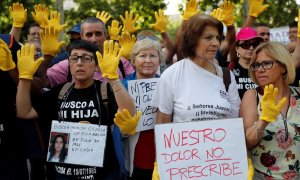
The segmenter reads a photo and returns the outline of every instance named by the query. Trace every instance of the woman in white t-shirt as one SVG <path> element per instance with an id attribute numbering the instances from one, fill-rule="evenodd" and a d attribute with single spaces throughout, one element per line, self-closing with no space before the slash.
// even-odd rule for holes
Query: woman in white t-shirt
<path id="1" fill-rule="evenodd" d="M 239 113 L 240 100 L 236 82 L 232 73 L 230 73 L 231 82 L 227 91 L 223 82 L 223 77 L 222 68 L 213 61 L 217 50 L 220 46 L 221 37 L 223 33 L 223 26 L 221 22 L 211 16 L 203 14 L 197 14 L 190 18 L 187 22 L 186 28 L 183 30 L 181 39 L 179 43 L 179 48 L 180 52 L 185 58 L 174 64 L 164 71 L 158 84 L 152 100 L 152 105 L 159 108 L 157 120 L 157 124 L 163 123 L 176 122 L 196 121 L 220 119 L 230 118 L 234 118 L 238 117 Z"/>

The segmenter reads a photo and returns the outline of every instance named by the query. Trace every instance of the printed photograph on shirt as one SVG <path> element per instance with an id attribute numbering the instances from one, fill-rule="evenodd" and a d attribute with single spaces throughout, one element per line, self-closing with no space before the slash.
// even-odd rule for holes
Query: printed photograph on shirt
<path id="1" fill-rule="evenodd" d="M 70 135 L 71 134 L 67 133 L 51 132 L 48 149 L 47 161 L 50 162 L 64 163 L 67 158 L 68 153 L 69 139 Z"/>

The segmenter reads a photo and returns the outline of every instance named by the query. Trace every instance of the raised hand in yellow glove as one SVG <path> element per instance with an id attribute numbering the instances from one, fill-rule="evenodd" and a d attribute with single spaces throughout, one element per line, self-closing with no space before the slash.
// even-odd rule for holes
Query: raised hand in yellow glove
<path id="1" fill-rule="evenodd" d="M 268 4 L 263 5 L 263 1 L 265 0 L 249 0 L 250 6 L 249 15 L 253 17 L 258 17 L 262 12 L 266 10 L 269 6 Z"/>
<path id="2" fill-rule="evenodd" d="M 135 24 L 139 17 L 139 15 L 136 15 L 134 19 L 133 17 L 133 13 L 131 11 L 129 15 L 128 11 L 126 11 L 125 14 L 125 20 L 124 18 L 121 14 L 120 17 L 123 23 L 123 31 L 126 31 L 130 33 L 131 34 L 135 32 L 141 28 L 135 27 Z"/>
<path id="3" fill-rule="evenodd" d="M 113 43 L 115 42 L 112 40 L 108 41 L 106 41 L 105 40 L 104 45 L 103 57 L 98 50 L 96 53 L 97 57 L 99 66 L 101 71 L 103 75 L 103 77 L 110 79 L 117 79 L 118 77 L 118 72 L 117 74 L 118 66 L 119 62 L 122 55 L 122 50 L 119 49 L 119 46 L 117 42 Z"/>
<path id="4" fill-rule="evenodd" d="M 35 12 L 32 11 L 31 13 L 33 18 L 40 26 L 40 27 L 45 28 L 48 24 L 48 20 L 49 12 L 48 7 L 45 6 L 45 5 L 37 4 L 39 5 L 35 5 L 34 8 Z"/>
<path id="5" fill-rule="evenodd" d="M 8 47 L 6 43 L 2 40 L 0 38 L 0 69 L 3 71 L 8 71 L 12 69 L 16 66 L 12 58 L 11 52 Z"/>
<path id="6" fill-rule="evenodd" d="M 102 21 L 106 24 L 107 22 L 111 17 L 108 13 L 109 12 L 101 11 L 101 13 L 98 11 L 96 15 L 96 18 L 100 19 Z"/>
<path id="7" fill-rule="evenodd" d="M 186 8 L 183 14 L 183 15 L 182 19 L 185 20 L 187 20 L 194 15 L 200 12 L 198 11 L 200 10 L 197 10 L 198 5 L 196 1 L 197 0 L 191 0 L 186 4 Z"/>
<path id="8" fill-rule="evenodd" d="M 111 26 L 108 26 L 109 36 L 110 34 L 110 39 L 114 40 L 118 40 L 118 36 L 120 32 L 121 28 L 122 30 L 122 25 L 119 26 L 119 22 L 117 20 L 113 20 L 111 24 Z"/>
<path id="9" fill-rule="evenodd" d="M 41 29 L 39 33 L 40 33 L 41 40 L 42 44 L 42 51 L 44 55 L 49 55 L 53 56 L 53 57 L 57 55 L 61 49 L 65 44 L 65 42 L 64 41 L 58 42 L 58 31 L 54 29 L 54 26 L 50 25 L 51 26 L 47 26 L 44 30 Z"/>
<path id="10" fill-rule="evenodd" d="M 158 14 L 156 11 L 155 14 L 156 22 L 154 24 L 150 24 L 150 28 L 152 28 L 156 30 L 161 33 L 166 32 L 167 26 L 169 20 L 168 16 L 166 16 L 164 15 L 164 11 L 160 9 L 159 8 Z"/>
<path id="11" fill-rule="evenodd" d="M 138 124 L 140 118 L 142 114 L 142 112 L 140 111 L 137 112 L 136 116 L 132 117 L 128 110 L 127 109 L 123 109 L 123 111 L 120 111 L 115 114 L 114 123 L 118 126 L 122 133 L 126 134 L 127 135 L 134 135 L 136 132 L 136 128 Z"/>
<path id="12" fill-rule="evenodd" d="M 61 26 L 60 21 L 60 13 L 59 13 L 56 11 L 51 11 L 50 14 L 50 18 L 48 22 L 48 26 L 53 26 L 55 30 L 59 33 L 60 32 L 64 29 L 66 28 L 67 24 L 62 24 Z"/>
<path id="13" fill-rule="evenodd" d="M 247 180 L 252 180 L 254 175 L 254 169 L 251 158 L 248 157 L 247 159 L 248 161 L 248 169 Z"/>
<path id="14" fill-rule="evenodd" d="M 278 92 L 278 88 L 274 88 L 273 84 L 269 84 L 271 85 L 266 85 L 264 89 L 264 95 L 262 96 L 261 103 L 261 107 L 262 111 L 261 113 L 260 120 L 263 120 L 268 122 L 272 122 L 276 121 L 277 117 L 277 116 L 280 112 L 281 109 L 283 105 L 287 100 L 285 97 L 280 100 L 276 106 L 276 101 Z"/>
<path id="15" fill-rule="evenodd" d="M 131 35 L 127 32 L 122 32 L 121 36 L 119 36 L 119 42 L 121 46 L 122 54 L 122 56 L 126 59 L 130 59 L 130 55 L 134 45 L 136 41 L 136 37 L 133 35 Z"/>
<path id="16" fill-rule="evenodd" d="M 17 63 L 19 74 L 19 79 L 27 79 L 32 80 L 34 75 L 42 61 L 44 60 L 42 57 L 38 59 L 35 62 L 34 57 L 34 49 L 35 51 L 34 45 L 24 44 L 26 45 L 22 47 L 20 51 L 19 49 L 17 53 L 18 63 Z"/>
<path id="17" fill-rule="evenodd" d="M 158 171 L 157 162 L 154 162 L 154 169 L 152 175 L 152 180 L 160 180 L 159 172 Z"/>
<path id="18" fill-rule="evenodd" d="M 13 5 L 9 7 L 10 16 L 13 18 L 13 27 L 22 28 L 27 19 L 27 9 L 24 9 L 24 8 L 22 3 L 13 3 Z"/>

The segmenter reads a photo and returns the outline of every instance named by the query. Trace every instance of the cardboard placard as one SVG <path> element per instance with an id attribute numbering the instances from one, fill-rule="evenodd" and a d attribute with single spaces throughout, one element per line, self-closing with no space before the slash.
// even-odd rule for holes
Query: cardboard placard
<path id="1" fill-rule="evenodd" d="M 236 180 L 247 179 L 247 170 L 248 172 L 247 157 L 243 121 L 240 119 L 230 119 L 206 121 L 180 123 L 164 124 L 155 125 L 156 155 L 160 179 L 169 180 L 196 179 L 216 179 L 221 180 L 225 179 Z"/>
<path id="2" fill-rule="evenodd" d="M 54 120 L 52 123 L 49 144 L 47 159 L 48 162 L 66 163 L 71 164 L 85 165 L 90 166 L 103 167 L 104 152 L 106 143 L 107 133 L 107 126 L 91 124 L 76 123 L 70 122 L 59 122 Z M 57 154 L 57 156 L 54 155 Z"/>

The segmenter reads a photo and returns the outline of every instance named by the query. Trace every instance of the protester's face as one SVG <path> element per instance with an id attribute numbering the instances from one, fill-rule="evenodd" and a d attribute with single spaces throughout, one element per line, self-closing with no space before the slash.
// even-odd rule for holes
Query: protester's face
<path id="1" fill-rule="evenodd" d="M 139 52 L 136 56 L 134 65 L 138 76 L 140 78 L 150 78 L 154 77 L 159 65 L 159 53 L 154 48 L 150 48 Z"/>
<path id="2" fill-rule="evenodd" d="M 262 85 L 262 87 L 269 84 L 276 84 L 283 80 L 282 74 L 287 70 L 277 61 L 268 56 L 263 52 L 265 51 L 262 51 L 257 54 L 257 58 L 255 62 L 256 63 L 260 63 L 260 64 L 264 62 L 269 64 L 270 65 L 265 65 L 265 70 L 261 65 L 257 71 L 255 71 L 255 75 L 258 82 L 261 87 Z M 273 62 L 273 63 L 271 66 L 271 62 Z"/>
<path id="3" fill-rule="evenodd" d="M 55 151 L 57 152 L 61 152 L 61 151 L 63 147 L 63 143 L 64 145 L 63 140 L 61 137 L 57 137 L 59 138 L 56 138 L 55 145 Z"/>
<path id="4" fill-rule="evenodd" d="M 93 79 L 94 72 L 96 71 L 96 57 L 94 57 L 93 53 L 83 49 L 73 49 L 69 57 L 69 62 L 71 74 L 75 81 L 75 83 L 78 82 L 82 83 L 83 82 L 92 81 Z M 73 57 L 77 58 L 77 56 L 84 56 L 80 58 L 79 57 L 77 62 L 72 62 L 71 59 Z M 89 58 L 91 58 L 91 61 L 89 62 L 85 61 L 89 59 Z M 86 60 L 82 60 L 83 57 Z"/>
<path id="5" fill-rule="evenodd" d="M 289 38 L 291 42 L 296 42 L 297 40 L 297 27 L 293 27 L 289 29 Z"/>
<path id="6" fill-rule="evenodd" d="M 33 42 L 29 42 L 30 45 L 33 44 L 35 48 L 34 55 L 34 59 L 36 60 L 40 57 L 42 56 L 42 52 L 41 45 L 40 41 L 35 41 Z"/>
<path id="7" fill-rule="evenodd" d="M 264 39 L 264 42 L 266 42 L 270 41 L 270 31 L 269 27 L 263 26 L 257 26 L 256 30 L 257 30 L 258 35 Z"/>
<path id="8" fill-rule="evenodd" d="M 28 33 L 27 38 L 28 42 L 34 40 L 39 40 L 40 42 L 39 30 L 40 32 L 40 27 L 34 26 L 30 28 L 29 31 L 29 35 Z"/>
<path id="9" fill-rule="evenodd" d="M 85 22 L 87 23 L 83 23 L 82 28 L 81 39 L 89 41 L 96 45 L 102 49 L 103 45 L 104 42 L 106 38 L 105 39 L 105 34 L 101 23 L 89 23 Z"/>
<path id="10" fill-rule="evenodd" d="M 197 58 L 207 60 L 212 60 L 214 59 L 218 48 L 219 48 L 220 44 L 220 36 L 216 27 L 206 26 L 201 36 L 199 37 L 197 46 L 195 50 L 195 58 Z"/>
<path id="11" fill-rule="evenodd" d="M 254 49 L 260 44 L 260 43 L 261 42 L 256 39 L 251 39 L 249 40 L 244 41 L 240 41 L 237 43 L 237 47 L 236 50 L 240 57 L 240 58 L 245 59 L 250 61 L 250 60 L 252 57 Z"/>

